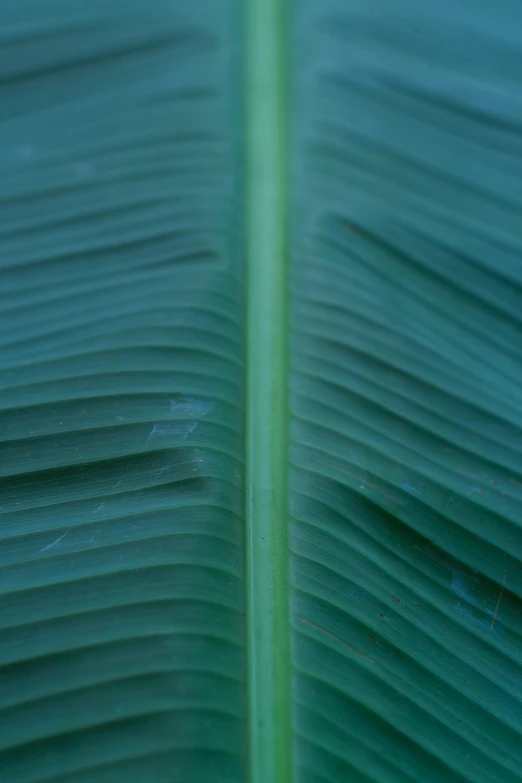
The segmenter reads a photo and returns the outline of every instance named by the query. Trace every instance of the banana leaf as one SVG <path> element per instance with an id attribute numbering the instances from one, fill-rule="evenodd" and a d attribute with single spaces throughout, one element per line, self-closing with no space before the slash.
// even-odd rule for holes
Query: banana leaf
<path id="1" fill-rule="evenodd" d="M 514 783 L 522 780 L 522 131 L 520 3 L 513 0 L 243 0 L 1 0 L 0 22 L 0 782 L 9 783 Z"/>

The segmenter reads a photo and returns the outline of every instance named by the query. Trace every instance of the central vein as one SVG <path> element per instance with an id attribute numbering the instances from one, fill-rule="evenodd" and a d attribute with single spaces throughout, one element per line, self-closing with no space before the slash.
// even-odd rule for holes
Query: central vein
<path id="1" fill-rule="evenodd" d="M 291 783 L 291 752 L 287 510 L 287 178 L 286 75 L 286 22 L 284 0 L 247 0 L 246 96 L 247 298 L 246 525 L 247 634 L 248 648 L 250 783 Z"/>

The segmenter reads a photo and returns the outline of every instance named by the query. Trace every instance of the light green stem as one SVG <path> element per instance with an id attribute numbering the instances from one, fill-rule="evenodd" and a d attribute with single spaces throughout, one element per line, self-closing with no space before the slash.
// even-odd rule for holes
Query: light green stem
<path id="1" fill-rule="evenodd" d="M 287 72 L 285 0 L 245 0 L 247 5 L 247 82 L 246 86 L 247 198 L 247 373 L 246 466 L 247 624 L 248 642 L 250 783 L 291 783 L 291 727 L 290 698 L 287 502 L 287 179 L 286 76 Z"/>

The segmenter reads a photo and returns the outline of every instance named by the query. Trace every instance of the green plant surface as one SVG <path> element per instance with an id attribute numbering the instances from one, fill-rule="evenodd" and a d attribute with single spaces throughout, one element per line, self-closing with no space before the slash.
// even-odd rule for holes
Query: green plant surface
<path id="1" fill-rule="evenodd" d="M 245 472 L 245 547 L 248 708 L 248 776 L 251 783 L 291 780 L 291 681 L 289 621 L 288 475 L 288 387 L 288 171 L 288 93 L 287 18 L 281 0 L 267 0 L 248 4 L 246 16 L 246 60 L 245 134 L 247 149 L 245 165 L 246 223 L 246 323 Z"/>
<path id="2" fill-rule="evenodd" d="M 0 15 L 0 783 L 514 783 L 522 780 L 522 111 L 520 95 L 522 6 L 514 0 L 440 0 L 437 4 L 400 0 L 125 0 L 2 0 Z"/>

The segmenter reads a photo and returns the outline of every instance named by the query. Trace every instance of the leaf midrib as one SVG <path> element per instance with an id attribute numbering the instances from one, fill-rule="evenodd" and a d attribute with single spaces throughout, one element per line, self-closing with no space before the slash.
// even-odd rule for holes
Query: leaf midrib
<path id="1" fill-rule="evenodd" d="M 289 783 L 291 779 L 291 750 L 287 505 L 287 334 L 287 222 L 288 208 L 287 185 L 287 39 L 285 0 L 246 0 L 246 97 L 245 101 L 246 137 L 246 264 L 247 298 L 245 470 L 246 570 L 247 612 L 249 761 L 250 783 Z"/>

